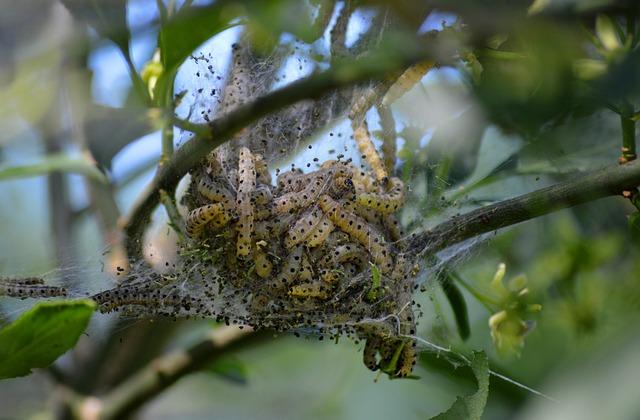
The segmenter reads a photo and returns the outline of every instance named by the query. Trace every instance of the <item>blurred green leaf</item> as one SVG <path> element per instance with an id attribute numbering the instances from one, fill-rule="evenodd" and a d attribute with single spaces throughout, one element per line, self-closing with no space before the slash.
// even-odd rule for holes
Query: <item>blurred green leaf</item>
<path id="1" fill-rule="evenodd" d="M 97 105 L 93 105 L 89 114 L 85 119 L 83 126 L 89 149 L 96 160 L 102 167 L 110 168 L 113 157 L 128 144 L 141 137 L 152 132 L 155 128 L 153 122 L 144 109 L 140 108 L 113 108 Z"/>
<path id="2" fill-rule="evenodd" d="M 88 300 L 73 301 L 43 302 L 38 304 L 18 318 L 15 322 L 0 330 L 0 379 L 24 376 L 31 373 L 31 369 L 47 367 L 68 350 L 73 347 L 85 329 L 95 308 L 95 302 Z"/>
<path id="3" fill-rule="evenodd" d="M 490 373 L 488 359 L 484 352 L 473 352 L 471 359 L 471 367 L 477 380 L 478 390 L 473 394 L 462 397 L 458 397 L 452 406 L 446 411 L 432 418 L 432 420 L 480 420 L 482 416 L 487 400 L 489 391 L 489 377 Z"/>
<path id="4" fill-rule="evenodd" d="M 212 373 L 234 383 L 241 385 L 246 385 L 248 382 L 248 366 L 237 357 L 233 356 L 227 356 L 213 364 L 207 371 Z"/>
<path id="5" fill-rule="evenodd" d="M 187 8 L 180 11 L 161 28 L 159 35 L 159 43 L 163 68 L 163 73 L 156 84 L 155 97 L 162 98 L 160 104 L 166 104 L 171 94 L 172 82 L 179 67 L 193 52 L 196 48 L 215 35 L 239 23 L 238 18 L 248 16 L 247 23 L 253 35 L 254 40 L 266 45 L 271 45 L 272 41 L 279 39 L 281 32 L 289 32 L 306 41 L 312 41 L 316 36 L 307 3 L 294 0 L 283 0 L 267 1 L 251 0 L 242 2 L 235 0 L 222 0 L 208 6 Z"/>
<path id="6" fill-rule="evenodd" d="M 616 3 L 616 0 L 535 0 L 532 4 L 529 9 L 530 14 L 565 11 L 570 10 L 581 11 L 585 11 L 599 8 Z"/>
<path id="7" fill-rule="evenodd" d="M 618 36 L 618 30 L 614 21 L 608 15 L 598 15 L 596 19 L 596 25 L 595 27 L 597 36 L 605 50 L 609 51 L 613 51 L 621 47 L 622 43 Z"/>
<path id="8" fill-rule="evenodd" d="M 85 176 L 90 179 L 100 183 L 106 184 L 108 181 L 104 174 L 93 164 L 82 158 L 76 157 L 72 157 L 66 154 L 55 154 L 44 157 L 42 161 L 38 163 L 30 165 L 0 167 L 0 181 L 9 179 L 22 178 L 44 175 L 57 171 L 75 173 Z"/>
<path id="9" fill-rule="evenodd" d="M 278 40 L 282 32 L 287 32 L 292 34 L 305 42 L 312 42 L 321 35 L 316 28 L 311 18 L 310 10 L 306 2 L 302 2 L 298 0 L 274 0 L 270 1 L 257 1 L 247 2 L 247 8 L 250 18 L 249 26 L 254 35 L 254 39 L 261 43 L 268 45 Z"/>
<path id="10" fill-rule="evenodd" d="M 509 135 L 505 133 L 495 126 L 490 126 L 485 130 L 478 153 L 477 161 L 474 170 L 465 183 L 465 185 L 472 185 L 482 180 L 488 176 L 515 154 L 521 149 L 524 143 L 519 136 Z"/>
<path id="11" fill-rule="evenodd" d="M 128 52 L 128 46 L 130 38 L 130 34 L 127 26 L 126 13 L 127 0 L 61 0 L 74 17 L 85 22 L 91 26 L 102 36 L 111 40 L 120 47 L 123 51 Z"/>

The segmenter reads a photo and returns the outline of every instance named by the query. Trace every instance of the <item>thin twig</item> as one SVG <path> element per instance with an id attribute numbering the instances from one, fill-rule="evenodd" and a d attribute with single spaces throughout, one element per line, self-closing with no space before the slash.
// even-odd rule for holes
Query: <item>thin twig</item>
<path id="1" fill-rule="evenodd" d="M 431 254 L 470 238 L 559 210 L 602 198 L 619 194 L 640 185 L 640 164 L 637 160 L 626 164 L 608 166 L 577 178 L 510 199 L 477 209 L 462 215 L 456 216 L 410 239 L 409 250 L 413 253 L 427 252 Z"/>
<path id="2" fill-rule="evenodd" d="M 123 418 L 133 413 L 143 405 L 172 385 L 181 378 L 206 366 L 213 363 L 224 355 L 266 340 L 272 336 L 269 332 L 254 332 L 250 329 L 235 327 L 222 327 L 215 330 L 202 341 L 188 349 L 174 352 L 156 359 L 101 399 L 90 397 L 80 402 L 80 406 L 89 402 L 92 406 L 99 405 L 97 418 L 105 420 Z M 76 412 L 83 410 L 76 408 Z"/>

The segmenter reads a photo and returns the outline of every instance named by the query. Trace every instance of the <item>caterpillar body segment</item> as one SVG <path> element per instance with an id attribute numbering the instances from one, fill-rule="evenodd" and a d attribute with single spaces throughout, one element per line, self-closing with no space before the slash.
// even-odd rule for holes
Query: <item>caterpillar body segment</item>
<path id="1" fill-rule="evenodd" d="M 286 248 L 291 248 L 306 240 L 314 231 L 320 222 L 323 216 L 322 211 L 316 208 L 308 211 L 302 215 L 288 232 L 284 240 L 284 244 Z"/>
<path id="2" fill-rule="evenodd" d="M 347 262 L 355 262 L 361 266 L 366 266 L 367 262 L 368 262 L 367 253 L 365 249 L 359 245 L 354 243 L 349 243 L 336 247 L 330 254 L 326 255 L 321 264 L 324 267 L 337 267 Z"/>
<path id="3" fill-rule="evenodd" d="M 422 79 L 422 77 L 428 73 L 435 65 L 435 62 L 427 60 L 416 64 L 412 66 L 402 73 L 395 83 L 391 86 L 382 100 L 382 105 L 387 107 L 401 97 Z"/>
<path id="4" fill-rule="evenodd" d="M 378 182 L 382 182 L 387 179 L 388 174 L 384 165 L 371 139 L 366 122 L 363 122 L 361 125 L 354 129 L 354 139 L 362 156 L 373 170 L 375 177 Z"/>
<path id="5" fill-rule="evenodd" d="M 243 258 L 250 254 L 252 247 L 252 235 L 254 228 L 254 208 L 251 202 L 251 196 L 256 187 L 256 173 L 253 155 L 248 148 L 242 147 L 239 151 L 238 178 L 238 183 L 236 201 L 236 208 L 238 215 L 238 221 L 236 227 L 237 232 L 236 253 L 238 257 Z"/>
<path id="6" fill-rule="evenodd" d="M 174 293 L 168 293 L 146 286 L 123 286 L 118 288 L 95 294 L 92 298 L 98 305 L 100 311 L 104 313 L 110 312 L 122 307 L 129 306 L 142 306 L 151 308 L 167 306 L 177 307 L 188 303 Z"/>
<path id="7" fill-rule="evenodd" d="M 387 214 L 383 216 L 382 221 L 383 225 L 389 233 L 391 241 L 397 242 L 401 240 L 404 235 L 404 232 L 400 223 L 397 217 L 393 214 Z"/>
<path id="8" fill-rule="evenodd" d="M 374 371 L 378 370 L 378 361 L 377 359 L 378 349 L 381 348 L 382 341 L 379 336 L 371 336 L 366 339 L 365 346 L 363 352 L 363 363 L 369 370 Z"/>
<path id="9" fill-rule="evenodd" d="M 417 357 L 415 347 L 415 342 L 405 342 L 404 347 L 403 347 L 396 367 L 395 376 L 400 377 L 406 377 L 410 376 L 416 363 Z"/>
<path id="10" fill-rule="evenodd" d="M 300 245 L 291 250 L 288 256 L 275 279 L 269 282 L 269 284 L 272 288 L 277 289 L 290 285 L 296 280 L 300 271 L 302 263 L 303 251 L 303 247 Z"/>
<path id="11" fill-rule="evenodd" d="M 235 200 L 234 196 L 223 184 L 220 180 L 215 180 L 204 176 L 202 176 L 197 184 L 197 190 L 201 195 L 209 200 L 213 203 L 223 203 L 230 210 Z"/>
<path id="12" fill-rule="evenodd" d="M 317 282 L 311 283 L 305 283 L 298 285 L 293 286 L 289 291 L 288 294 L 293 297 L 298 298 L 314 298 L 318 299 L 325 300 L 329 297 L 328 292 L 326 286 L 322 284 Z"/>
<path id="13" fill-rule="evenodd" d="M 265 205 L 272 201 L 272 194 L 270 189 L 265 185 L 259 185 L 251 194 L 251 200 L 253 204 L 258 205 Z"/>
<path id="14" fill-rule="evenodd" d="M 320 207 L 335 225 L 359 242 L 363 247 L 369 251 L 375 263 L 383 273 L 389 273 L 393 268 L 393 264 L 391 254 L 391 250 L 381 233 L 368 224 L 365 220 L 350 212 L 343 210 L 340 204 L 327 195 L 323 195 L 319 203 Z"/>
<path id="15" fill-rule="evenodd" d="M 292 213 L 299 208 L 303 208 L 307 207 L 315 202 L 319 196 L 327 186 L 325 175 L 319 175 L 300 192 L 293 192 L 285 194 L 274 201 L 274 208 L 276 213 L 283 214 Z"/>
<path id="16" fill-rule="evenodd" d="M 262 278 L 265 279 L 270 277 L 272 273 L 273 269 L 273 265 L 269 259 L 266 253 L 258 249 L 254 254 L 254 261 L 256 274 Z"/>
<path id="17" fill-rule="evenodd" d="M 335 226 L 327 216 L 323 215 L 321 219 L 314 229 L 310 232 L 305 241 L 305 245 L 310 248 L 318 247 L 323 244 L 334 230 Z"/>
<path id="18" fill-rule="evenodd" d="M 355 214 L 361 217 L 369 223 L 377 225 L 381 222 L 381 215 L 373 209 L 365 207 L 360 205 L 354 201 L 346 201 L 343 206 L 344 210 Z"/>
<path id="19" fill-rule="evenodd" d="M 352 178 L 356 194 L 359 194 L 368 192 L 372 192 L 377 190 L 378 184 L 376 180 L 371 176 L 360 170 L 354 167 L 352 173 Z"/>
<path id="20" fill-rule="evenodd" d="M 399 209 L 404 203 L 404 183 L 398 178 L 393 177 L 388 181 L 391 187 L 389 193 L 375 193 L 371 192 L 367 193 L 363 193 L 356 196 L 356 203 L 360 205 L 374 210 L 380 213 L 387 214 L 393 213 Z"/>
<path id="21" fill-rule="evenodd" d="M 218 229 L 227 225 L 231 219 L 232 215 L 225 207 L 224 203 L 215 203 L 213 204 L 206 205 L 193 210 L 188 214 L 185 227 L 188 236 L 193 238 L 201 235 L 207 225 L 211 224 L 214 228 Z"/>
<path id="22" fill-rule="evenodd" d="M 269 171 L 268 166 L 264 158 L 261 154 L 254 154 L 254 161 L 257 179 L 257 182 L 264 185 L 271 185 L 272 179 L 271 174 Z"/>

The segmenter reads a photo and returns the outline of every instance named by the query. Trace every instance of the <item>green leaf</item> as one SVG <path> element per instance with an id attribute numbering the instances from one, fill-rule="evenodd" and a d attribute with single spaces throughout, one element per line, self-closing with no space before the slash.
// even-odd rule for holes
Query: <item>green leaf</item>
<path id="1" fill-rule="evenodd" d="M 370 262 L 372 277 L 372 284 L 370 289 L 366 296 L 369 301 L 375 301 L 378 297 L 378 293 L 381 286 L 381 274 L 379 268 L 374 264 Z"/>
<path id="2" fill-rule="evenodd" d="M 227 1 L 221 0 L 209 6 L 185 8 L 180 11 L 165 25 L 161 29 L 158 36 L 158 44 L 160 49 L 163 68 L 163 72 L 156 85 L 155 92 L 155 97 L 165 101 L 174 92 L 169 92 L 172 88 L 174 78 L 180 65 L 192 54 L 195 49 L 216 34 L 232 26 L 229 22 L 238 17 L 244 10 L 242 6 L 233 1 Z"/>
<path id="3" fill-rule="evenodd" d="M 93 164 L 84 159 L 76 157 L 72 157 L 66 154 L 53 154 L 43 158 L 41 162 L 30 165 L 0 167 L 0 181 L 9 179 L 22 178 L 44 175 L 57 171 L 64 172 L 75 173 L 86 176 L 88 178 L 97 182 L 105 184 L 108 182 L 104 174 Z"/>
<path id="4" fill-rule="evenodd" d="M 88 300 L 41 302 L 22 315 L 15 321 L 0 331 L 0 379 L 24 376 L 30 374 L 32 369 L 47 367 L 68 350 L 73 347 L 85 329 L 95 308 L 95 302 Z"/>
<path id="5" fill-rule="evenodd" d="M 474 352 L 471 358 L 471 366 L 477 381 L 478 389 L 474 394 L 458 397 L 451 407 L 446 411 L 432 418 L 432 420 L 458 420 L 462 419 L 469 420 L 480 420 L 482 416 L 487 401 L 489 389 L 489 375 L 490 375 L 488 358 L 484 352 Z"/>
<path id="6" fill-rule="evenodd" d="M 255 1 L 247 2 L 247 8 L 250 19 L 249 23 L 251 31 L 264 39 L 256 39 L 260 42 L 272 42 L 277 41 L 283 32 L 288 32 L 305 42 L 312 42 L 320 36 L 311 18 L 311 12 L 307 3 L 297 0 L 272 0 L 270 1 Z"/>
<path id="7" fill-rule="evenodd" d="M 241 385 L 246 385 L 248 382 L 248 370 L 247 365 L 238 358 L 234 356 L 228 356 L 219 360 L 210 367 L 208 371 L 229 381 Z"/>
<path id="8" fill-rule="evenodd" d="M 478 157 L 475 169 L 466 182 L 465 185 L 472 185 L 484 179 L 521 149 L 523 142 L 518 136 L 508 135 L 495 126 L 490 126 L 485 130 L 478 153 Z"/>
<path id="9" fill-rule="evenodd" d="M 459 289 L 455 284 L 453 278 L 452 280 L 447 273 L 447 280 L 442 285 L 443 291 L 449 302 L 452 309 L 459 334 L 462 339 L 465 340 L 469 337 L 470 333 L 469 319 L 467 306 L 464 297 Z"/>
<path id="10" fill-rule="evenodd" d="M 505 165 L 523 146 L 523 142 L 520 137 L 513 135 L 507 135 L 499 128 L 495 126 L 489 126 L 484 132 L 479 149 L 477 153 L 477 159 L 475 167 L 473 171 L 461 186 L 457 187 L 449 192 L 447 196 L 450 199 L 469 192 L 482 185 L 483 181 L 487 179 Z"/>

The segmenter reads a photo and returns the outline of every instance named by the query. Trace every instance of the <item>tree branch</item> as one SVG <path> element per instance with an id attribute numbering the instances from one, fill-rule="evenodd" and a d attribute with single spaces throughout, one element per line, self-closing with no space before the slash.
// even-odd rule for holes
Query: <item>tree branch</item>
<path id="1" fill-rule="evenodd" d="M 140 196 L 129 217 L 123 224 L 129 257 L 136 258 L 141 255 L 143 233 L 152 212 L 158 204 L 160 198 L 159 189 L 172 193 L 181 178 L 200 162 L 210 151 L 227 141 L 235 134 L 251 123 L 273 112 L 303 100 L 316 99 L 331 91 L 368 80 L 381 79 L 394 72 L 426 59 L 436 59 L 433 49 L 422 43 L 413 43 L 404 41 L 401 45 L 388 45 L 360 59 L 338 61 L 328 70 L 298 81 L 259 98 L 253 102 L 239 107 L 225 115 L 205 125 L 190 125 L 197 131 L 208 130 L 208 136 L 200 136 L 189 141 L 176 151 L 171 160 L 160 168 L 154 180 Z M 439 50 L 440 55 L 446 54 Z"/>
<path id="2" fill-rule="evenodd" d="M 157 358 L 101 399 L 93 397 L 88 397 L 77 403 L 74 412 L 84 412 L 83 405 L 88 403 L 93 407 L 98 406 L 96 418 L 107 420 L 125 418 L 183 377 L 213 363 L 225 355 L 265 340 L 273 336 L 266 331 L 254 332 L 248 328 L 241 329 L 237 327 L 222 327 L 213 331 L 207 338 L 186 350 L 182 350 Z"/>
<path id="3" fill-rule="evenodd" d="M 590 173 L 585 174 L 572 180 L 551 186 L 517 197 L 477 209 L 462 215 L 456 216 L 410 239 L 408 248 L 410 253 L 418 254 L 425 252 L 432 254 L 450 246 L 479 235 L 522 222 L 555 211 L 609 196 L 616 195 L 640 185 L 640 161 L 633 161 L 623 165 L 612 165 Z"/>

